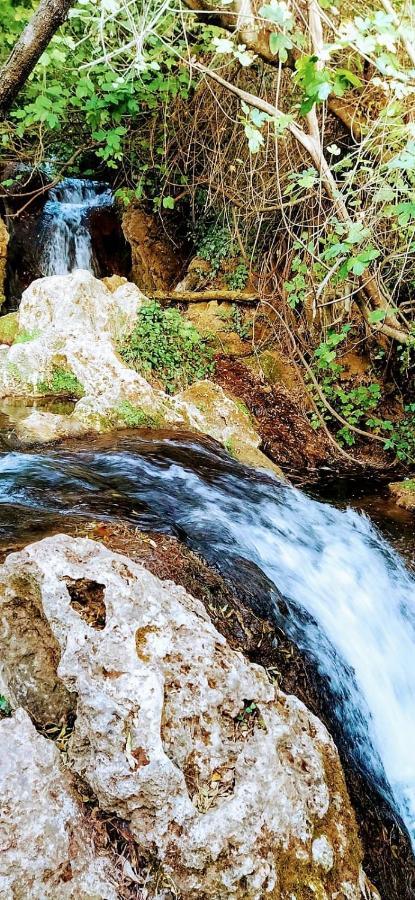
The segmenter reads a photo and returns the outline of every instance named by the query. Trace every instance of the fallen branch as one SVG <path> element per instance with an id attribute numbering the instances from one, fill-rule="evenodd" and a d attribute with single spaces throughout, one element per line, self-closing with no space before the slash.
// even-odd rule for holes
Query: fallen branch
<path id="1" fill-rule="evenodd" d="M 259 295 L 253 291 L 248 291 L 220 289 L 211 289 L 213 290 L 193 291 L 156 291 L 152 293 L 152 298 L 158 300 L 165 301 L 188 302 L 193 303 L 213 301 L 218 301 L 242 303 L 252 303 L 260 301 Z"/>

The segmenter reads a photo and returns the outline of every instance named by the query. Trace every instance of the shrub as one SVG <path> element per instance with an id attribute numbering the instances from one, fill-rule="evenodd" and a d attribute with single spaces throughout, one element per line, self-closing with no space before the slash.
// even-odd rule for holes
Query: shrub
<path id="1" fill-rule="evenodd" d="M 169 393 L 186 386 L 197 380 L 204 378 L 214 370 L 213 353 L 207 342 L 190 322 L 186 321 L 177 310 L 172 308 L 164 309 L 154 301 L 143 305 L 139 310 L 136 324 L 130 336 L 120 347 L 121 356 L 131 366 L 145 376 L 155 376 Z"/>

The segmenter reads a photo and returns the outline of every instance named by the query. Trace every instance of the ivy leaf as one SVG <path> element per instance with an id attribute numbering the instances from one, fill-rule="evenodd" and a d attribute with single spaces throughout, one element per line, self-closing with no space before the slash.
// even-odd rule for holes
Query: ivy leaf
<path id="1" fill-rule="evenodd" d="M 279 55 L 281 62 L 286 62 L 288 58 L 288 53 L 287 51 L 292 49 L 293 43 L 290 37 L 287 34 L 272 32 L 269 37 L 269 42 L 270 50 L 273 55 Z"/>
<path id="2" fill-rule="evenodd" d="M 270 4 L 263 6 L 259 9 L 259 15 L 268 20 L 282 27 L 292 27 L 294 21 L 291 13 L 286 3 L 284 2 L 277 2 L 277 0 L 273 0 Z"/>
<path id="3" fill-rule="evenodd" d="M 403 226 L 408 225 L 409 222 L 415 219 L 415 202 L 409 202 L 400 203 L 393 206 L 388 206 L 385 210 L 385 214 L 389 216 L 398 216 L 398 223 Z"/>
<path id="4" fill-rule="evenodd" d="M 381 322 L 389 315 L 397 312 L 397 308 L 390 308 L 387 310 L 381 309 L 377 309 L 370 311 L 368 315 L 368 319 L 369 323 L 374 324 Z"/>
<path id="5" fill-rule="evenodd" d="M 260 131 L 249 123 L 245 123 L 244 130 L 246 135 L 248 139 L 248 143 L 249 149 L 251 153 L 257 153 L 260 149 L 264 142 L 264 138 Z"/>
<path id="6" fill-rule="evenodd" d="M 175 201 L 173 197 L 171 196 L 165 196 L 164 198 L 163 196 L 162 204 L 163 208 L 168 209 L 174 209 L 175 205 Z"/>
<path id="7" fill-rule="evenodd" d="M 351 272 L 357 276 L 361 276 L 371 261 L 377 258 L 381 254 L 377 249 L 369 249 L 361 251 L 361 252 L 347 261 L 347 271 Z"/>

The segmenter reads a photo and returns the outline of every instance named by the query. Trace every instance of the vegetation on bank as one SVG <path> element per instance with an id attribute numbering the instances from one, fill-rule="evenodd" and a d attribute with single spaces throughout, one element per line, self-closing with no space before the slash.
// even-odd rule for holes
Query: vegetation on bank
<path id="1" fill-rule="evenodd" d="M 335 442 L 349 454 L 364 440 L 389 450 L 404 462 L 415 463 L 415 403 L 414 380 L 415 320 L 415 136 L 413 118 L 415 67 L 413 6 L 398 0 L 371 0 L 370 4 L 314 0 L 300 8 L 285 0 L 249 3 L 242 19 L 236 4 L 182 3 L 174 10 L 163 0 L 144 5 L 138 0 L 79 0 L 73 3 L 67 21 L 55 34 L 0 125 L 3 169 L 2 195 L 26 194 L 28 165 L 37 167 L 47 185 L 69 174 L 101 174 L 112 180 L 121 204 L 141 202 L 155 210 L 171 229 L 186 231 L 196 256 L 209 267 L 200 275 L 212 285 L 237 290 L 253 284 L 260 298 L 260 314 L 268 319 L 268 346 L 276 346 L 294 362 L 309 391 L 312 424 L 329 430 Z M 129 341 L 120 349 L 125 360 L 144 374 L 152 373 L 169 392 L 213 371 L 209 345 L 172 311 L 150 304 L 145 308 Z M 0 63 L 4 62 L 37 5 L 37 0 L 3 0 L 0 11 Z M 348 380 L 342 360 L 353 351 L 365 359 L 365 376 Z M 243 340 L 257 341 L 256 330 L 248 334 L 235 306 L 235 330 Z M 19 171 L 6 169 L 17 161 L 24 165 Z"/>
<path id="2" fill-rule="evenodd" d="M 125 362 L 145 376 L 157 379 L 168 393 L 172 393 L 196 381 L 208 377 L 214 371 L 213 353 L 206 339 L 202 338 L 196 328 L 182 316 L 178 310 L 173 308 L 163 309 L 158 302 L 153 301 L 143 305 L 139 310 L 136 324 L 132 332 L 120 347 L 120 353 Z"/>

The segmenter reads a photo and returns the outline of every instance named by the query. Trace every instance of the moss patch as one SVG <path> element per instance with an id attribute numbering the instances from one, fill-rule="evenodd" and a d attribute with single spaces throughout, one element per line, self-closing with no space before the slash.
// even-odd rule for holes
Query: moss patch
<path id="1" fill-rule="evenodd" d="M 42 394 L 59 395 L 64 395 L 79 398 L 84 395 L 84 390 L 82 385 L 76 376 L 68 370 L 56 368 L 52 373 L 48 380 L 38 382 L 37 387 L 37 391 Z"/>
<path id="2" fill-rule="evenodd" d="M 152 428 L 156 429 L 161 427 L 163 423 L 161 416 L 153 416 L 145 412 L 142 408 L 136 407 L 129 401 L 124 401 L 117 407 L 116 412 L 123 423 L 126 427 L 135 428 Z"/>
<path id="3" fill-rule="evenodd" d="M 19 330 L 18 320 L 18 316 L 17 312 L 14 312 L 0 317 L 0 344 L 6 344 L 10 346 L 15 340 Z"/>

